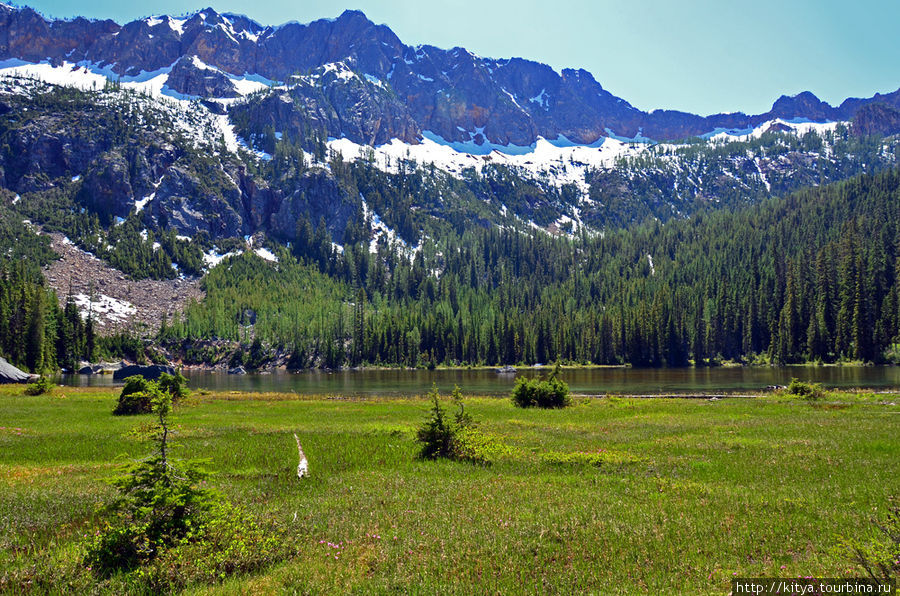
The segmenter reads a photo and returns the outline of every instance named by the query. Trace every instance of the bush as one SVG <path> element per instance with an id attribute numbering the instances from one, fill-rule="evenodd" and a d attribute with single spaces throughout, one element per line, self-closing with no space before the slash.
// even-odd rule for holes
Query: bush
<path id="1" fill-rule="evenodd" d="M 530 407 L 549 408 L 563 408 L 571 404 L 571 399 L 568 385 L 559 378 L 559 363 L 546 381 L 538 378 L 532 379 L 527 379 L 523 377 L 518 378 L 511 395 L 514 405 L 524 408 Z"/>
<path id="2" fill-rule="evenodd" d="M 471 426 L 466 426 L 458 430 L 455 437 L 454 448 L 455 459 L 472 463 L 487 464 L 502 456 L 510 454 L 512 450 L 498 438 L 484 433 Z"/>
<path id="3" fill-rule="evenodd" d="M 173 376 L 163 372 L 157 381 L 149 381 L 141 375 L 135 375 L 125 379 L 125 384 L 121 393 L 116 407 L 113 412 L 114 415 L 126 415 L 147 414 L 152 411 L 152 397 L 156 390 L 162 391 L 171 397 L 173 403 L 188 396 L 187 379 L 179 373 Z"/>
<path id="4" fill-rule="evenodd" d="M 151 397 L 152 393 L 152 389 L 156 387 L 156 384 L 146 379 L 141 375 L 126 377 L 124 387 L 119 397 L 117 405 L 113 412 L 114 415 L 124 415 L 147 414 L 152 411 Z"/>
<path id="5" fill-rule="evenodd" d="M 824 397 L 824 389 L 821 384 L 800 381 L 796 378 L 792 378 L 787 388 L 787 393 L 800 397 L 809 401 L 814 401 Z"/>
<path id="6" fill-rule="evenodd" d="M 423 459 L 454 458 L 456 434 L 461 424 L 450 418 L 441 404 L 439 393 L 434 385 L 429 395 L 432 401 L 432 405 L 429 416 L 417 432 L 417 440 L 422 444 L 419 456 Z"/>
<path id="7" fill-rule="evenodd" d="M 260 521 L 243 509 L 225 503 L 216 506 L 210 513 L 206 522 L 196 538 L 182 540 L 176 545 L 163 551 L 142 570 L 144 582 L 152 593 L 172 593 L 183 590 L 191 583 L 215 583 L 235 574 L 252 572 L 287 558 L 293 553 L 284 531 L 268 520 Z"/>
<path id="8" fill-rule="evenodd" d="M 107 508 L 115 517 L 100 529 L 89 544 L 83 562 L 95 575 L 103 578 L 118 577 L 142 593 L 170 593 L 184 588 L 190 583 L 219 581 L 232 573 L 250 571 L 284 558 L 289 554 L 282 532 L 272 524 L 260 523 L 244 511 L 229 504 L 216 491 L 204 486 L 208 475 L 198 462 L 172 460 L 169 452 L 171 448 L 168 418 L 172 404 L 172 395 L 157 383 L 131 377 L 126 384 L 135 392 L 129 395 L 147 395 L 158 420 L 154 437 L 157 447 L 152 456 L 127 468 L 112 483 L 120 494 Z"/>
<path id="9" fill-rule="evenodd" d="M 35 383 L 29 384 L 26 387 L 24 391 L 25 395 L 34 396 L 50 393 L 54 387 L 54 384 L 46 377 L 40 376 Z"/>
<path id="10" fill-rule="evenodd" d="M 171 410 L 172 396 L 158 387 L 156 382 L 130 376 L 125 385 L 131 390 L 143 388 L 125 396 L 148 401 L 159 420 L 154 438 L 157 444 L 157 451 L 153 456 L 127 468 L 111 482 L 119 490 L 119 496 L 108 509 L 117 514 L 121 525 L 106 527 L 89 548 L 87 562 L 100 574 L 106 576 L 120 570 L 129 570 L 156 556 L 161 548 L 170 547 L 203 525 L 203 517 L 215 503 L 218 497 L 212 491 L 201 486 L 207 475 L 196 463 L 184 462 L 176 467 L 169 457 L 169 439 L 168 416 Z"/>
<path id="11" fill-rule="evenodd" d="M 505 452 L 506 448 L 499 440 L 479 432 L 471 415 L 465 411 L 459 387 L 455 387 L 451 397 L 453 401 L 458 407 L 456 414 L 452 416 L 447 413 L 441 404 L 438 389 L 434 386 L 429 394 L 432 400 L 432 407 L 426 420 L 417 432 L 417 439 L 421 444 L 419 457 L 423 459 L 433 459 L 444 458 L 460 461 L 467 461 L 475 463 L 487 463 L 495 456 Z"/>
<path id="12" fill-rule="evenodd" d="M 167 373 L 161 373 L 157 383 L 160 389 L 170 394 L 174 403 L 189 396 L 190 392 L 187 386 L 187 379 L 180 372 L 176 372 L 174 376 Z"/>

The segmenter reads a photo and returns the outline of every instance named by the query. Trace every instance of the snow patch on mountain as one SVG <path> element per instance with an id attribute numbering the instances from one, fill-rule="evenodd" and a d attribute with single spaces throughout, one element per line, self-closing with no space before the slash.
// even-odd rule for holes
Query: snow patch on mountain
<path id="1" fill-rule="evenodd" d="M 82 317 L 87 320 L 89 316 L 93 316 L 96 323 L 102 326 L 108 323 L 122 323 L 138 311 L 130 302 L 101 294 L 92 298 L 86 294 L 76 294 L 71 297 Z"/>
<path id="2" fill-rule="evenodd" d="M 634 145 L 608 138 L 602 139 L 589 146 L 574 144 L 563 135 L 551 141 L 540 137 L 535 144 L 526 147 L 511 145 L 493 149 L 484 155 L 462 150 L 459 143 L 448 143 L 436 135 L 426 133 L 419 144 L 410 144 L 394 139 L 389 143 L 374 148 L 375 165 L 385 171 L 396 172 L 398 160 L 412 160 L 422 165 L 430 164 L 457 177 L 462 177 L 466 171 L 474 170 L 479 173 L 486 165 L 495 164 L 509 166 L 531 176 L 552 179 L 557 185 L 576 184 L 585 194 L 587 190 L 586 175 L 590 169 L 612 167 L 618 158 L 637 154 L 645 149 L 645 145 Z M 344 158 L 351 161 L 365 156 L 368 151 L 367 147 L 344 138 L 328 141 L 329 148 L 340 152 Z"/>
<path id="3" fill-rule="evenodd" d="M 798 118 L 787 120 L 779 118 L 763 122 L 754 128 L 740 129 L 716 129 L 700 137 L 716 142 L 724 142 L 745 141 L 757 139 L 774 127 L 775 130 L 789 129 L 795 134 L 801 136 L 811 132 L 821 135 L 835 130 L 837 126 L 844 123 L 833 121 L 819 123 L 803 118 Z"/>

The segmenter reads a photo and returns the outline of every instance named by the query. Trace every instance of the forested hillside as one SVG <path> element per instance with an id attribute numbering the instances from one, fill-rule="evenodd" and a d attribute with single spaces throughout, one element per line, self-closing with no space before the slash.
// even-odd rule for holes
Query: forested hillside
<path id="1" fill-rule="evenodd" d="M 494 228 L 472 228 L 459 235 L 450 232 L 412 252 L 383 245 L 373 255 L 364 241 L 333 252 L 329 241 L 295 246 L 293 256 L 284 251 L 280 263 L 267 265 L 251 254 L 233 258 L 206 278 L 207 299 L 167 327 L 160 338 L 170 346 L 218 337 L 247 343 L 253 340 L 291 352 L 297 366 L 487 364 L 550 362 L 557 359 L 583 363 L 681 366 L 737 359 L 779 362 L 895 359 L 898 328 L 898 210 L 900 173 L 894 170 L 808 190 L 732 212 L 722 210 L 664 223 L 652 222 L 632 229 L 568 238 Z M 320 269 L 336 281 L 330 282 L 314 271 Z"/>

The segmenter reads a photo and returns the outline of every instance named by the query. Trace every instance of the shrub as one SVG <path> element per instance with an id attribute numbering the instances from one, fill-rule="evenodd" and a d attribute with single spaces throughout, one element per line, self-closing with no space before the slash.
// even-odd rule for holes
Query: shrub
<path id="1" fill-rule="evenodd" d="M 173 460 L 169 454 L 171 447 L 168 420 L 173 396 L 154 382 L 130 380 L 133 389 L 145 389 L 132 394 L 147 393 L 157 419 L 154 438 L 157 447 L 151 457 L 126 468 L 112 483 L 118 491 L 118 496 L 106 509 L 115 516 L 99 530 L 89 544 L 83 562 L 97 576 L 122 581 L 136 593 L 170 593 L 181 590 L 192 582 L 217 582 L 234 573 L 252 571 L 287 557 L 291 553 L 283 532 L 271 522 L 261 522 L 244 510 L 233 506 L 212 489 L 204 486 L 208 475 L 198 462 Z"/>
<path id="2" fill-rule="evenodd" d="M 24 391 L 25 395 L 34 396 L 50 393 L 54 387 L 54 385 L 47 377 L 41 376 L 35 382 L 27 385 Z"/>
<path id="3" fill-rule="evenodd" d="M 146 379 L 141 375 L 136 375 L 125 378 L 125 384 L 119 397 L 117 405 L 113 412 L 114 415 L 125 415 L 146 414 L 152 411 L 151 397 L 153 389 L 157 388 L 155 383 Z"/>
<path id="4" fill-rule="evenodd" d="M 559 378 L 559 363 L 546 381 L 538 378 L 532 379 L 527 379 L 523 377 L 518 378 L 511 395 L 514 405 L 525 408 L 529 407 L 550 408 L 563 408 L 571 404 L 571 399 L 568 385 Z"/>
<path id="5" fill-rule="evenodd" d="M 125 379 L 125 384 L 121 393 L 116 407 L 113 412 L 114 415 L 124 415 L 147 414 L 152 411 L 152 397 L 157 390 L 162 391 L 171 397 L 173 403 L 188 396 L 187 379 L 179 373 L 172 375 L 163 372 L 157 381 L 149 381 L 141 375 L 132 376 Z"/>
<path id="6" fill-rule="evenodd" d="M 455 387 L 451 397 L 459 410 L 453 415 L 448 414 L 441 404 L 437 388 L 433 387 L 429 395 L 433 401 L 428 417 L 417 432 L 417 439 L 421 444 L 419 457 L 423 459 L 432 459 L 445 458 L 460 461 L 467 461 L 475 463 L 489 463 L 491 459 L 508 450 L 499 440 L 482 433 L 475 428 L 475 423 L 471 415 L 465 411 L 459 387 Z"/>
<path id="7" fill-rule="evenodd" d="M 421 443 L 420 456 L 423 459 L 453 458 L 455 445 L 456 434 L 460 425 L 448 415 L 440 402 L 440 397 L 436 386 L 433 387 L 429 395 L 432 401 L 432 406 L 427 419 L 417 432 L 417 441 Z"/>
<path id="8" fill-rule="evenodd" d="M 88 549 L 87 562 L 100 574 L 106 576 L 120 570 L 130 570 L 155 557 L 161 549 L 172 546 L 202 526 L 204 515 L 212 508 L 218 497 L 210 490 L 201 486 L 207 475 L 195 462 L 184 462 L 177 467 L 169 458 L 169 439 L 168 416 L 171 410 L 172 398 L 168 392 L 160 390 L 157 383 L 141 379 L 146 390 L 128 394 L 148 400 L 158 420 L 155 438 L 157 449 L 153 456 L 127 468 L 111 482 L 120 494 L 108 509 L 117 513 L 121 525 L 105 527 Z M 131 388 L 143 385 L 134 377 L 129 377 Z"/>
<path id="9" fill-rule="evenodd" d="M 182 540 L 176 545 L 163 551 L 141 570 L 143 582 L 151 593 L 172 593 L 183 590 L 192 583 L 216 583 L 234 574 L 252 572 L 284 559 L 292 554 L 286 533 L 270 521 L 260 521 L 243 509 L 224 502 L 216 506 L 211 512 L 198 537 Z"/>
<path id="10" fill-rule="evenodd" d="M 187 378 L 183 376 L 180 372 L 176 372 L 174 376 L 167 373 L 161 373 L 157 383 L 160 389 L 169 393 L 172 397 L 173 403 L 177 403 L 178 401 L 187 397 L 190 393 L 187 387 Z"/>
<path id="11" fill-rule="evenodd" d="M 472 463 L 487 464 L 502 456 L 510 454 L 512 450 L 498 438 L 482 432 L 471 426 L 459 428 L 456 434 L 454 448 L 455 459 Z"/>
<path id="12" fill-rule="evenodd" d="M 818 400 L 824 396 L 824 389 L 821 384 L 808 382 L 802 382 L 795 378 L 792 378 L 787 388 L 788 393 L 810 401 Z"/>

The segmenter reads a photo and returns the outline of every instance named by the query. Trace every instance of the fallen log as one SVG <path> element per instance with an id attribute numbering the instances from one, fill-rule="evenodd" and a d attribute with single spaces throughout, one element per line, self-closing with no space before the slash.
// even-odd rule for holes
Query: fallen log
<path id="1" fill-rule="evenodd" d="M 309 475 L 308 466 L 308 461 L 303 451 L 298 437 L 296 433 L 294 433 L 294 437 L 296 442 L 298 451 L 299 461 L 297 469 L 297 475 L 298 479 L 302 479 L 304 477 Z"/>

